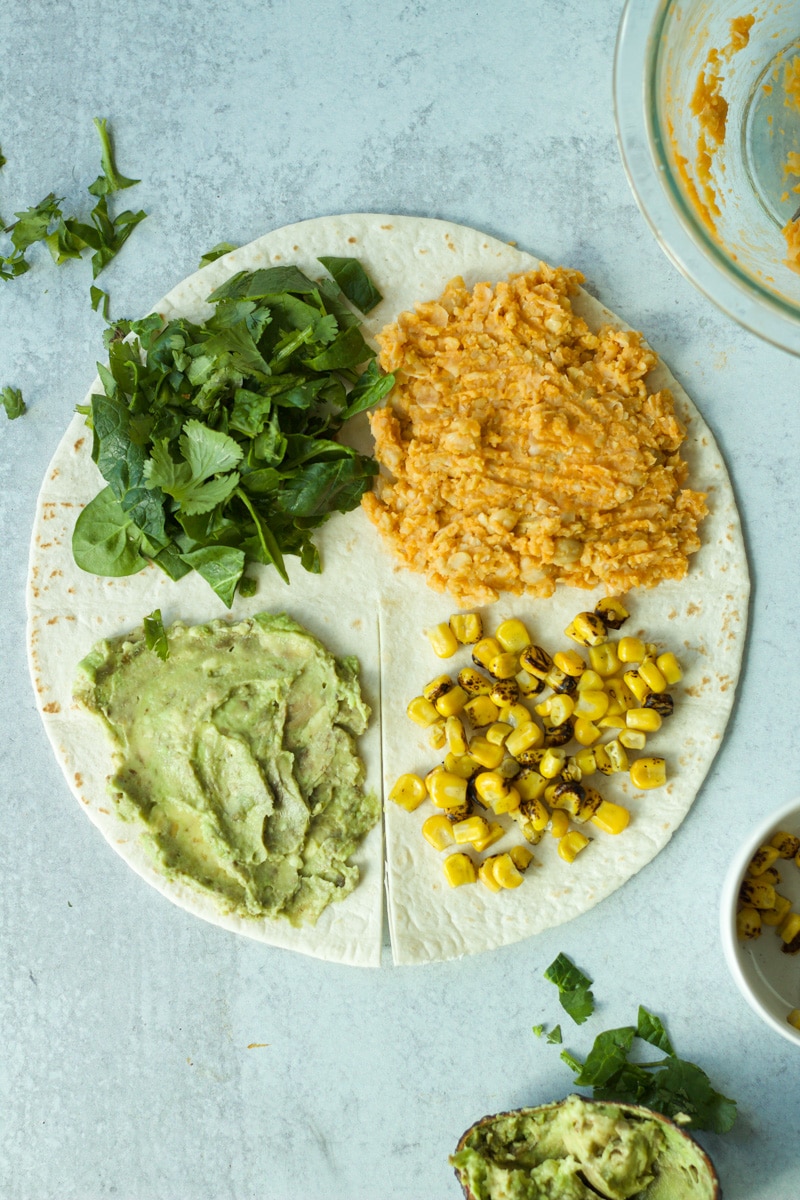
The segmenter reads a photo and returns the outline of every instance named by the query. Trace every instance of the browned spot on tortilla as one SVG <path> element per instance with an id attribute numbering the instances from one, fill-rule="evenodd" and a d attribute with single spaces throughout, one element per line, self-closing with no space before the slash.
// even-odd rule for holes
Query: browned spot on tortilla
<path id="1" fill-rule="evenodd" d="M 363 621 L 361 618 L 357 618 L 351 622 L 351 627 L 354 629 L 361 629 L 363 626 Z"/>
<path id="2" fill-rule="evenodd" d="M 76 615 L 72 614 L 68 614 L 64 616 L 64 619 L 75 622 L 77 619 Z"/>
<path id="3" fill-rule="evenodd" d="M 358 239 L 354 236 L 350 236 L 347 241 L 351 244 L 356 244 Z"/>
<path id="4" fill-rule="evenodd" d="M 81 449 L 85 441 L 85 437 L 80 437 L 74 444 L 74 451 L 77 452 Z"/>
<path id="5" fill-rule="evenodd" d="M 60 503 L 61 507 L 70 508 L 74 507 L 73 502 L 67 501 L 61 501 Z"/>
<path id="6" fill-rule="evenodd" d="M 273 261 L 280 261 L 282 257 L 281 255 L 277 254 L 273 256 Z"/>
<path id="7" fill-rule="evenodd" d="M 50 548 L 52 547 L 53 543 L 54 542 L 49 542 L 45 543 L 43 542 L 39 542 L 41 548 L 45 549 Z M 37 540 L 39 540 L 38 537 Z"/>
<path id="8" fill-rule="evenodd" d="M 83 778 L 80 772 L 75 772 L 74 779 L 77 787 L 83 787 Z"/>
<path id="9" fill-rule="evenodd" d="M 728 675 L 722 675 L 718 677 L 719 679 L 719 686 L 721 692 L 726 692 L 732 685 L 732 681 Z"/>
<path id="10" fill-rule="evenodd" d="M 32 585 L 31 591 L 34 598 L 38 599 L 40 595 L 40 591 L 41 590 Z"/>
<path id="11" fill-rule="evenodd" d="M 56 615 L 47 620 L 47 624 L 50 625 L 57 623 L 60 618 Z"/>
<path id="12" fill-rule="evenodd" d="M 70 594 L 75 594 L 75 587 L 71 587 L 67 589 L 69 595 Z"/>
<path id="13" fill-rule="evenodd" d="M 52 578 L 63 575 L 63 571 L 60 569 L 53 569 L 50 574 L 50 578 Z"/>
<path id="14" fill-rule="evenodd" d="M 678 614 L 677 612 L 678 611 L 673 608 L 669 613 L 668 615 L 668 619 L 672 620 L 676 618 Z"/>
<path id="15" fill-rule="evenodd" d="M 58 476 L 60 474 L 60 470 L 59 468 L 55 468 L 51 474 L 50 477 L 51 480 L 55 480 Z"/>
<path id="16" fill-rule="evenodd" d="M 299 250 L 299 246 L 298 245 L 294 245 L 293 247 L 293 251 L 296 252 L 300 251 Z"/>
<path id="17" fill-rule="evenodd" d="M 110 813 L 108 809 L 104 808 L 98 808 L 99 812 L 104 814 L 105 815 L 110 815 Z"/>
<path id="18" fill-rule="evenodd" d="M 383 225 L 379 228 L 386 230 L 390 230 L 393 229 L 393 225 L 391 224 L 385 224 L 387 225 Z"/>
<path id="19" fill-rule="evenodd" d="M 693 616 L 698 614 L 702 611 L 701 606 L 694 603 L 690 603 L 686 609 L 686 616 Z"/>
<path id="20" fill-rule="evenodd" d="M 57 713 L 61 711 L 61 707 L 59 703 L 55 701 L 53 701 L 43 706 L 43 711 L 49 713 Z"/>

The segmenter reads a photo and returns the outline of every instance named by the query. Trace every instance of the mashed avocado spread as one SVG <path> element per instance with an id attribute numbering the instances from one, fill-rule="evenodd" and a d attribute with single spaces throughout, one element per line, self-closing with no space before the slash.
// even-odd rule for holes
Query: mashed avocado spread
<path id="1" fill-rule="evenodd" d="M 357 660 L 334 658 L 317 639 L 287 616 L 262 613 L 233 625 L 221 620 L 191 627 L 178 622 L 167 629 L 169 654 L 165 661 L 147 648 L 143 629 L 98 644 L 80 664 L 74 697 L 102 719 L 113 740 L 116 769 L 108 785 L 122 816 L 144 822 L 145 836 L 163 875 L 190 883 L 213 895 L 226 911 L 253 918 L 285 917 L 293 924 L 314 923 L 329 902 L 347 897 L 359 880 L 358 868 L 346 861 L 381 815 L 379 798 L 364 790 L 364 771 L 354 740 L 368 726 L 369 710 L 360 695 Z"/>

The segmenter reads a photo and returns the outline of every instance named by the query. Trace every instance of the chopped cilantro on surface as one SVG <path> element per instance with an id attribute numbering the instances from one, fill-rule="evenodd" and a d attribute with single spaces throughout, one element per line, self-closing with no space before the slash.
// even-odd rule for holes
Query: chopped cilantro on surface
<path id="1" fill-rule="evenodd" d="M 13 420 L 23 415 L 26 410 L 26 406 L 22 396 L 21 390 L 7 386 L 0 389 L 0 400 L 5 410 L 7 417 Z"/>
<path id="2" fill-rule="evenodd" d="M 146 647 L 155 652 L 163 661 L 169 657 L 169 647 L 160 609 L 155 609 L 152 613 L 144 617 L 143 622 Z"/>
<path id="3" fill-rule="evenodd" d="M 215 261 L 226 254 L 238 248 L 236 245 L 228 242 L 220 242 L 203 254 L 198 265 L 198 269 L 201 269 Z"/>
<path id="4" fill-rule="evenodd" d="M 580 971 L 565 954 L 560 953 L 544 973 L 545 978 L 557 986 L 561 1005 L 577 1024 L 581 1024 L 594 1012 L 594 998 L 590 989 L 593 981 Z"/>
<path id="5" fill-rule="evenodd" d="M 553 1029 L 548 1032 L 546 1039 L 549 1044 L 560 1044 L 563 1042 L 561 1027 L 558 1023 Z"/>

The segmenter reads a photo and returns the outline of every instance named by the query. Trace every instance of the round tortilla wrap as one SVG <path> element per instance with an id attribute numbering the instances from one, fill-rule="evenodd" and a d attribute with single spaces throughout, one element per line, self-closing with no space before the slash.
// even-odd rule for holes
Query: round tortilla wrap
<path id="1" fill-rule="evenodd" d="M 713 436 L 687 394 L 661 363 L 648 382 L 672 389 L 677 413 L 689 430 L 682 451 L 690 466 L 689 486 L 707 492 L 710 512 L 701 527 L 702 545 L 685 580 L 629 595 L 632 617 L 625 629 L 677 651 L 684 669 L 673 715 L 647 749 L 668 759 L 668 786 L 637 797 L 626 774 L 601 780 L 603 797 L 626 804 L 632 812 L 630 827 L 616 838 L 597 832 L 590 847 L 570 866 L 557 856 L 555 839 L 545 837 L 521 888 L 495 894 L 480 886 L 448 888 L 439 857 L 419 833 L 429 804 L 411 814 L 388 802 L 382 830 L 373 829 L 356 857 L 363 879 L 350 897 L 326 910 L 315 927 L 296 929 L 282 921 L 253 921 L 224 914 L 207 895 L 158 873 L 141 844 L 137 827 L 121 820 L 105 791 L 113 760 L 99 724 L 70 697 L 77 664 L 97 640 L 126 632 L 159 606 L 165 620 L 202 621 L 228 615 L 234 620 L 261 610 L 288 612 L 337 654 L 357 654 L 362 668 L 362 688 L 375 717 L 360 745 L 370 786 L 388 790 L 403 771 L 427 772 L 437 759 L 424 734 L 405 717 L 406 703 L 442 668 L 422 632 L 452 614 L 454 602 L 428 589 L 422 577 L 397 567 L 362 510 L 334 517 L 316 534 L 324 572 L 312 577 L 289 558 L 290 587 L 270 568 L 261 568 L 256 596 L 236 599 L 230 613 L 194 572 L 175 584 L 153 566 L 135 576 L 110 580 L 85 574 L 73 563 L 70 542 L 76 516 L 104 483 L 90 456 L 91 435 L 77 414 L 56 451 L 41 487 L 31 545 L 28 594 L 30 666 L 42 719 L 69 786 L 94 824 L 130 866 L 168 898 L 198 916 L 261 941 L 338 962 L 375 966 L 380 964 L 384 865 L 392 954 L 397 965 L 442 960 L 515 942 L 581 914 L 606 897 L 653 858 L 675 832 L 694 800 L 719 746 L 731 711 L 745 639 L 750 578 L 731 483 Z M 200 321 L 212 312 L 205 297 L 236 271 L 292 262 L 313 277 L 322 275 L 319 254 L 359 258 L 384 297 L 363 323 L 368 338 L 417 302 L 438 297 L 451 277 L 462 275 L 468 287 L 534 268 L 538 259 L 472 229 L 436 220 L 373 213 L 312 219 L 274 231 L 185 279 L 155 307 L 167 319 L 179 314 Z M 552 650 L 565 647 L 564 629 L 576 612 L 591 608 L 600 594 L 561 587 L 550 600 L 506 597 L 482 612 L 489 630 L 510 614 L 523 618 L 536 641 Z M 606 323 L 628 327 L 583 290 L 572 305 L 594 330 Z M 362 446 L 370 445 L 366 417 L 356 418 L 351 436 Z M 516 827 L 492 851 L 500 852 L 521 839 Z"/>

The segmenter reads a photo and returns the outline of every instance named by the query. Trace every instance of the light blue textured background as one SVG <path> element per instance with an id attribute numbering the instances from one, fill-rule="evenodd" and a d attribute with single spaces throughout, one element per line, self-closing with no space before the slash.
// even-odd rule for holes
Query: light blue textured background
<path id="1" fill-rule="evenodd" d="M 688 820 L 665 851 L 617 894 L 573 924 L 493 954 L 435 967 L 367 972 L 327 965 L 250 943 L 191 918 L 148 889 L 109 849 L 69 795 L 38 721 L 24 657 L 24 586 L 33 503 L 47 463 L 102 354 L 101 321 L 89 308 L 87 262 L 56 269 L 38 249 L 29 275 L 0 289 L 0 383 L 22 387 L 30 412 L 12 425 L 0 414 L 0 555 L 3 601 L 0 701 L 1 1074 L 0 1195 L 8 1200 L 440 1200 L 460 1194 L 446 1159 L 462 1130 L 481 1114 L 564 1095 L 572 1077 L 555 1050 L 532 1037 L 531 1024 L 559 1019 L 555 993 L 541 971 L 563 949 L 594 976 L 602 1028 L 631 1022 L 641 1001 L 665 1016 L 676 1045 L 740 1103 L 740 1121 L 728 1137 L 703 1136 L 723 1178 L 726 1200 L 796 1200 L 800 1192 L 800 1055 L 752 1016 L 725 971 L 717 934 L 717 899 L 726 864 L 748 826 L 799 790 L 797 762 L 798 363 L 742 331 L 709 305 L 664 259 L 634 204 L 616 151 L 610 80 L 618 2 L 403 0 L 187 0 L 179 5 L 111 0 L 6 0 L 0 7 L 0 143 L 9 163 L 0 174 L 0 211 L 6 219 L 52 189 L 77 208 L 99 166 L 93 115 L 111 118 L 121 169 L 143 181 L 123 199 L 150 214 L 100 282 L 111 290 L 113 316 L 138 315 L 197 265 L 200 254 L 220 239 L 243 243 L 276 226 L 319 214 L 364 210 L 430 215 L 469 224 L 585 273 L 591 290 L 650 339 L 698 403 L 725 453 L 741 506 L 755 582 L 752 632 L 740 696 L 726 742 Z M 585 1053 L 591 1034 L 569 1027 L 569 1047 Z"/>

